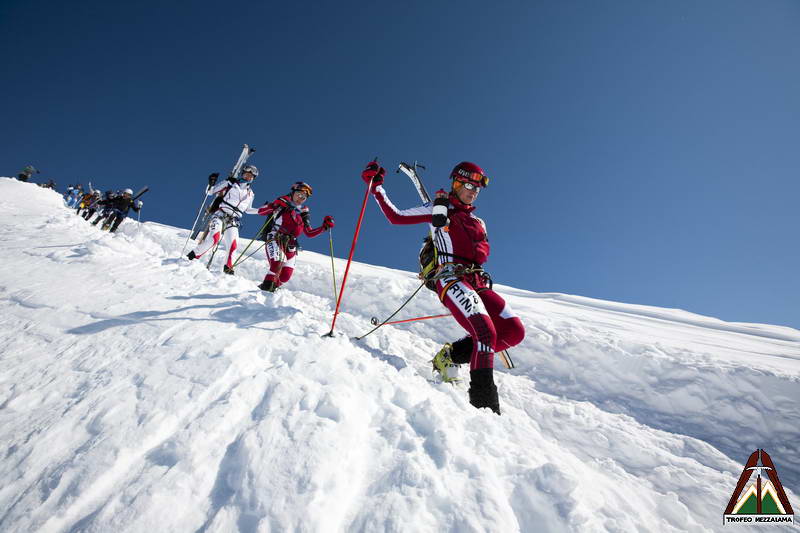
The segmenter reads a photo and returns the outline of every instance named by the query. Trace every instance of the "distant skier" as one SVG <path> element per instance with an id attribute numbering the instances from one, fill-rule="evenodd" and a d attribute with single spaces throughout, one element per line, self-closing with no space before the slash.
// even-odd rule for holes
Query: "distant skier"
<path id="1" fill-rule="evenodd" d="M 258 215 L 273 217 L 265 232 L 266 254 L 269 265 L 269 270 L 259 288 L 268 292 L 273 292 L 279 287 L 289 281 L 292 276 L 298 251 L 297 239 L 301 233 L 310 238 L 316 237 L 323 232 L 334 227 L 334 219 L 330 216 L 325 216 L 321 227 L 311 229 L 309 217 L 309 208 L 302 205 L 312 194 L 311 186 L 303 182 L 296 182 L 291 187 L 290 193 L 280 197 L 258 209 Z"/>
<path id="2" fill-rule="evenodd" d="M 481 266 L 488 260 L 490 250 L 485 223 L 473 214 L 475 201 L 480 191 L 489 181 L 481 168 L 473 163 L 463 162 L 455 166 L 451 173 L 451 192 L 440 190 L 432 206 L 423 206 L 400 211 L 393 205 L 382 185 L 385 174 L 385 169 L 373 161 L 362 173 L 362 180 L 373 185 L 371 191 L 383 213 L 392 224 L 429 224 L 435 260 L 428 277 L 439 298 L 460 324 L 470 335 L 445 346 L 434 356 L 433 364 L 436 370 L 445 377 L 448 365 L 470 363 L 469 401 L 476 408 L 488 408 L 500 415 L 498 393 L 493 377 L 494 353 L 519 344 L 524 339 L 524 325 L 500 295 L 493 291 L 491 279 Z"/>
<path id="3" fill-rule="evenodd" d="M 108 189 L 104 194 L 101 200 L 95 204 L 95 210 L 100 212 L 91 225 L 97 225 L 102 220 L 108 217 L 112 213 L 113 209 L 112 205 L 116 195 L 114 191 Z"/>
<path id="4" fill-rule="evenodd" d="M 41 172 L 31 165 L 28 165 L 18 174 L 17 179 L 23 182 L 27 182 L 34 173 L 38 174 Z"/>
<path id="5" fill-rule="evenodd" d="M 197 246 L 186 255 L 189 260 L 199 258 L 214 247 L 224 237 L 228 255 L 223 270 L 227 274 L 234 274 L 233 263 L 233 254 L 238 246 L 239 229 L 241 217 L 246 213 L 257 214 L 257 210 L 252 208 L 254 194 L 251 188 L 252 181 L 258 176 L 258 169 L 253 165 L 247 164 L 242 167 L 241 177 L 237 179 L 230 177 L 224 182 L 217 184 L 218 173 L 210 174 L 209 179 L 209 189 L 206 195 L 217 196 L 210 209 L 211 216 L 205 236 Z"/>
<path id="6" fill-rule="evenodd" d="M 79 185 L 74 186 L 70 192 L 69 190 L 69 195 L 67 199 L 67 207 L 71 208 L 75 208 L 83 194 L 83 188 L 81 184 L 77 184 Z"/>
<path id="7" fill-rule="evenodd" d="M 139 200 L 133 200 L 133 191 L 128 188 L 122 191 L 122 194 L 117 196 L 108 204 L 111 211 L 101 229 L 108 229 L 112 233 L 116 232 L 121 223 L 126 219 L 131 208 L 134 212 L 138 212 L 143 207 L 143 202 Z"/>
<path id="8" fill-rule="evenodd" d="M 99 190 L 94 190 L 86 206 L 85 207 L 84 212 L 81 216 L 88 221 L 94 214 L 100 206 L 102 199 L 101 194 Z"/>
<path id="9" fill-rule="evenodd" d="M 94 191 L 90 191 L 83 194 L 79 199 L 76 205 L 76 214 L 81 216 L 81 211 L 87 208 L 90 203 L 94 197 Z"/>

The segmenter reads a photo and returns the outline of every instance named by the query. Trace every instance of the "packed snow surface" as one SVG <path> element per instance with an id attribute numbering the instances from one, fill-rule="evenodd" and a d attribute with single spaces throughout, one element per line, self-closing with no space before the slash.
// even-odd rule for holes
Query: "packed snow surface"
<path id="1" fill-rule="evenodd" d="M 525 324 L 527 339 L 511 351 L 518 368 L 508 372 L 497 361 L 502 417 L 469 406 L 465 387 L 432 382 L 429 360 L 442 343 L 464 335 L 452 318 L 385 327 L 360 342 L 351 338 L 369 330 L 371 316 L 385 317 L 419 285 L 413 273 L 354 263 L 334 338 L 327 338 L 334 305 L 330 258 L 302 251 L 294 278 L 276 295 L 264 294 L 255 287 L 266 271 L 261 253 L 239 266 L 235 276 L 222 275 L 220 253 L 211 269 L 179 257 L 188 230 L 127 220 L 116 235 L 99 231 L 66 209 L 57 193 L 5 178 L 0 179 L 0 295 L 3 312 L 0 322 L 0 532 L 457 531 L 528 532 L 597 531 L 721 531 L 724 510 L 746 458 L 759 446 L 771 453 L 793 506 L 800 508 L 800 331 L 785 327 L 729 323 L 684 312 L 498 287 Z M 442 313 L 435 296 L 425 289 L 398 318 Z M 335 260 L 339 278 L 345 261 Z M 380 217 L 372 205 L 368 217 Z"/>

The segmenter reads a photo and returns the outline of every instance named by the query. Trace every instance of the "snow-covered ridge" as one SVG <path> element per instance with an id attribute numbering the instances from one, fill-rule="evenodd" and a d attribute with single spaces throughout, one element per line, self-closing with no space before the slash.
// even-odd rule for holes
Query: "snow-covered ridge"
<path id="1" fill-rule="evenodd" d="M 497 371 L 503 417 L 477 411 L 468 404 L 465 390 L 431 383 L 428 360 L 440 344 L 463 335 L 451 318 L 386 327 L 359 343 L 349 339 L 370 329 L 369 317 L 386 317 L 418 284 L 413 273 L 355 263 L 333 340 L 319 337 L 329 330 L 333 304 L 329 257 L 301 252 L 295 276 L 284 291 L 266 296 L 255 288 L 265 271 L 260 254 L 240 265 L 234 278 L 178 258 L 188 231 L 154 223 L 125 222 L 115 236 L 97 230 L 63 207 L 58 193 L 0 178 L 0 298 L 2 302 L 0 373 L 0 531 L 686 531 L 723 530 L 721 516 L 745 459 L 758 446 L 770 451 L 793 506 L 800 506 L 800 332 L 786 327 L 728 323 L 690 313 L 499 287 L 526 324 L 527 339 L 512 351 L 518 369 Z M 442 312 L 433 294 L 423 290 L 403 317 Z M 339 277 L 345 261 L 336 259 Z"/>

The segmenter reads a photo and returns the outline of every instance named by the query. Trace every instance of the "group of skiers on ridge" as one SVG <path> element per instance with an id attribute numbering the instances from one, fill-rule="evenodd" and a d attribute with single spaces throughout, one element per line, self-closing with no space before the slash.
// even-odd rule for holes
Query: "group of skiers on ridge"
<path id="1" fill-rule="evenodd" d="M 434 369 L 445 377 L 450 366 L 470 363 L 469 401 L 476 408 L 488 408 L 500 415 L 498 394 L 493 376 L 494 354 L 519 344 L 525 336 L 524 325 L 501 296 L 492 289 L 492 279 L 481 267 L 488 259 L 490 250 L 485 222 L 473 214 L 480 190 L 488 185 L 489 179 L 478 165 L 468 162 L 458 163 L 450 174 L 451 190 L 438 190 L 434 203 L 400 211 L 391 201 L 383 185 L 385 169 L 371 161 L 362 173 L 362 179 L 370 185 L 370 191 L 381 210 L 391 224 L 427 224 L 430 232 L 429 243 L 433 250 L 433 263 L 424 275 L 428 287 L 435 291 L 441 302 L 468 333 L 466 337 L 444 345 L 432 360 Z M 315 237 L 334 226 L 334 219 L 327 215 L 319 228 L 311 228 L 308 207 L 303 205 L 312 193 L 312 188 L 304 182 L 294 182 L 289 193 L 257 208 L 252 207 L 254 196 L 250 186 L 259 172 L 254 165 L 244 165 L 239 179 L 232 177 L 218 184 L 219 173 L 210 174 L 207 195 L 217 197 L 211 207 L 207 233 L 187 256 L 189 260 L 198 259 L 218 245 L 223 237 L 228 255 L 223 270 L 230 275 L 234 273 L 233 254 L 238 247 L 238 228 L 243 214 L 258 214 L 269 218 L 260 236 L 265 241 L 269 270 L 259 288 L 272 293 L 291 278 L 297 254 L 297 239 L 302 233 L 308 237 Z"/>
<path id="2" fill-rule="evenodd" d="M 241 175 L 238 179 L 232 176 L 218 184 L 219 173 L 214 173 L 209 176 L 207 195 L 216 197 L 209 209 L 210 217 L 205 235 L 193 250 L 186 255 L 190 261 L 201 257 L 224 240 L 227 256 L 223 269 L 226 274 L 234 274 L 233 256 L 238 246 L 239 228 L 243 214 L 257 214 L 268 218 L 259 236 L 265 241 L 266 257 L 270 268 L 259 288 L 271 293 L 290 280 L 293 273 L 298 249 L 297 239 L 301 233 L 312 238 L 334 227 L 334 219 L 330 216 L 324 217 L 323 224 L 317 228 L 311 228 L 308 207 L 303 205 L 313 192 L 311 186 L 303 182 L 296 182 L 291 186 L 290 193 L 279 197 L 257 209 L 252 207 L 254 196 L 251 186 L 259 171 L 254 165 L 249 164 L 242 166 Z"/>
<path id="3" fill-rule="evenodd" d="M 139 212 L 143 206 L 143 201 L 133 198 L 133 191 L 128 188 L 121 191 L 116 191 L 109 190 L 102 194 L 98 189 L 92 189 L 88 192 L 84 191 L 81 184 L 70 186 L 64 196 L 65 203 L 67 207 L 76 209 L 76 214 L 88 221 L 97 213 L 97 217 L 91 223 L 96 226 L 103 220 L 101 228 L 115 233 L 130 211 Z"/>
<path id="4" fill-rule="evenodd" d="M 91 225 L 97 225 L 103 220 L 102 229 L 115 232 L 128 215 L 130 211 L 139 212 L 143 205 L 143 201 L 133 197 L 133 192 L 130 188 L 119 191 L 108 190 L 103 194 L 98 190 L 92 188 L 90 182 L 89 191 L 85 191 L 81 184 L 69 185 L 66 191 L 63 195 L 65 204 L 68 208 L 75 208 L 78 215 L 88 221 L 97 213 L 97 216 Z M 31 165 L 27 165 L 17 176 L 17 181 L 28 182 L 33 175 L 42 173 Z M 55 190 L 56 183 L 52 179 L 45 183 L 37 183 L 41 187 Z"/>
<path id="5" fill-rule="evenodd" d="M 451 191 L 438 190 L 434 202 L 401 211 L 391 202 L 383 185 L 385 170 L 376 162 L 370 162 L 361 174 L 381 210 L 391 224 L 428 224 L 429 265 L 422 264 L 421 276 L 468 335 L 442 347 L 432 360 L 434 369 L 446 378 L 450 366 L 470 363 L 469 401 L 476 408 L 488 408 L 500 415 L 498 394 L 493 376 L 494 354 L 519 344 L 525 336 L 524 325 L 500 295 L 492 290 L 492 280 L 482 266 L 488 259 L 490 250 L 485 222 L 474 215 L 475 203 L 481 190 L 488 185 L 489 179 L 478 165 L 468 162 L 458 163 L 450 173 Z M 245 214 L 257 214 L 268 218 L 259 236 L 264 241 L 269 269 L 259 288 L 270 293 L 289 281 L 293 274 L 300 233 L 313 238 L 334 227 L 334 218 L 325 215 L 322 226 L 311 228 L 308 206 L 303 205 L 312 194 L 312 186 L 299 181 L 292 184 L 289 192 L 257 208 L 252 207 L 254 196 L 251 186 L 259 171 L 253 164 L 242 165 L 240 175 L 218 183 L 219 173 L 209 175 L 207 195 L 215 198 L 210 207 L 207 229 L 200 241 L 187 255 L 188 260 L 198 259 L 223 242 L 228 255 L 223 268 L 226 274 L 234 274 L 233 254 L 237 250 L 241 217 Z M 68 188 L 64 202 L 86 220 L 97 214 L 93 226 L 104 220 L 103 228 L 115 232 L 130 210 L 138 212 L 144 204 L 133 196 L 132 189 L 102 194 L 97 190 L 84 191 L 81 185 Z M 29 165 L 17 178 L 26 182 L 37 170 Z"/>

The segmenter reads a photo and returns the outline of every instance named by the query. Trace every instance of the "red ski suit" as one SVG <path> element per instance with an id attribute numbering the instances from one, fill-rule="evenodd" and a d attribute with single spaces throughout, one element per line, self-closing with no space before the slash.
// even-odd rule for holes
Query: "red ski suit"
<path id="1" fill-rule="evenodd" d="M 291 200 L 291 195 L 284 195 L 258 209 L 258 214 L 264 216 L 274 215 L 273 225 L 266 238 L 266 256 L 269 266 L 269 271 L 265 277 L 265 281 L 273 281 L 278 287 L 289 280 L 293 273 L 297 252 L 297 238 L 302 233 L 308 237 L 313 238 L 325 231 L 325 226 L 311 229 L 308 217 L 309 213 L 308 207 L 294 205 Z"/>
<path id="2" fill-rule="evenodd" d="M 461 275 L 454 271 L 456 265 L 480 266 L 486 262 L 490 252 L 485 223 L 473 214 L 475 207 L 461 202 L 453 192 L 449 194 L 448 224 L 438 229 L 432 225 L 432 206 L 422 206 L 400 211 L 391 203 L 383 187 L 379 185 L 371 190 L 381 210 L 392 224 L 429 224 L 437 254 L 437 262 L 441 273 L 452 272 L 436 281 L 438 297 L 472 338 L 472 352 L 470 360 L 470 370 L 493 367 L 494 353 L 519 344 L 524 339 L 524 326 L 499 294 L 492 290 L 480 271 Z"/>

